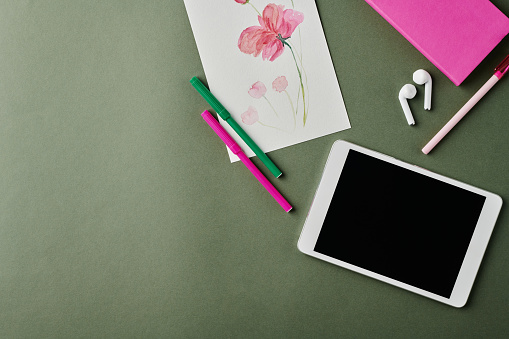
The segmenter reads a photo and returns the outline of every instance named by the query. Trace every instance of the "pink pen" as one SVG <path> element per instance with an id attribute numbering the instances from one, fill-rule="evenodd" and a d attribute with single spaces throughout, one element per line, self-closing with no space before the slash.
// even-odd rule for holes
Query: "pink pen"
<path id="1" fill-rule="evenodd" d="M 277 190 L 266 178 L 245 154 L 240 147 L 212 115 L 206 110 L 201 115 L 202 117 L 234 154 L 236 154 L 243 163 L 281 206 L 287 213 L 293 208 Z"/>
<path id="2" fill-rule="evenodd" d="M 488 91 L 502 78 L 509 69 L 509 55 L 495 68 L 495 73 L 474 95 L 449 121 L 425 146 L 422 150 L 423 154 L 428 154 L 442 139 L 463 117 L 467 114 Z"/>

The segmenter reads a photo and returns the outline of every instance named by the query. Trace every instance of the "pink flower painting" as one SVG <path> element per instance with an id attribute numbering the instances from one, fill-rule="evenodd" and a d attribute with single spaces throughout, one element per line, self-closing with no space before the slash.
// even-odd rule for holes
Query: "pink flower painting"
<path id="1" fill-rule="evenodd" d="M 288 86 L 288 82 L 285 76 L 279 76 L 273 81 L 272 86 L 274 90 L 280 93 L 286 90 L 287 86 Z"/>
<path id="2" fill-rule="evenodd" d="M 242 122 L 248 125 L 251 125 L 255 123 L 259 120 L 258 112 L 257 111 L 254 107 L 250 106 L 249 105 L 248 110 L 241 114 L 241 116 Z"/>
<path id="3" fill-rule="evenodd" d="M 303 22 L 304 18 L 303 13 L 290 9 L 285 10 L 283 5 L 268 4 L 263 11 L 262 16 L 258 16 L 258 21 L 261 26 L 252 26 L 245 29 L 241 34 L 238 41 L 238 48 L 244 53 L 254 55 L 256 58 L 261 52 L 263 60 L 273 61 L 283 53 L 285 45 L 289 45 L 285 41 L 290 38 L 292 34 L 298 25 Z"/>
<path id="4" fill-rule="evenodd" d="M 248 91 L 248 94 L 252 97 L 256 99 L 264 98 L 270 106 L 274 112 L 277 117 L 279 115 L 278 114 L 269 100 L 265 95 L 267 91 L 266 86 L 260 81 L 256 81 L 251 87 Z"/>
<path id="5" fill-rule="evenodd" d="M 272 87 L 276 92 L 280 93 L 284 92 L 286 95 L 290 104 L 293 115 L 293 118 L 294 128 L 295 130 L 296 122 L 296 112 L 291 98 L 289 94 L 286 90 L 288 86 L 288 81 L 285 76 L 278 76 L 272 83 Z"/>
<path id="6" fill-rule="evenodd" d="M 256 99 L 258 99 L 264 96 L 267 90 L 265 85 L 260 81 L 255 82 L 248 91 L 248 94 L 252 97 Z"/>
<path id="7" fill-rule="evenodd" d="M 306 125 L 309 101 L 307 94 L 307 76 L 304 68 L 302 54 L 302 41 L 300 31 L 304 18 L 304 14 L 294 9 L 287 9 L 282 5 L 271 3 L 266 6 L 261 14 L 249 1 L 234 0 L 242 4 L 250 4 L 255 10 L 257 14 L 258 25 L 248 27 L 242 31 L 237 43 L 239 50 L 243 53 L 257 57 L 261 55 L 262 60 L 272 62 L 279 58 L 286 49 L 290 50 L 296 69 L 300 86 L 293 86 L 292 96 L 296 95 L 296 105 L 294 105 L 290 93 L 286 90 L 289 85 L 287 77 L 279 76 L 272 83 L 272 88 L 279 93 L 285 93 L 290 103 L 294 125 L 296 125 L 296 119 L 299 114 L 299 110 L 302 110 L 302 127 Z M 256 81 L 248 91 L 249 95 L 256 99 L 264 98 L 277 118 L 281 118 L 275 108 L 266 95 L 267 89 L 262 82 Z M 298 35 L 297 39 L 300 50 L 295 46 L 291 38 L 296 30 Z M 252 111 L 248 110 L 243 116 L 252 117 Z M 282 66 L 281 61 L 285 58 L 281 58 L 277 67 Z M 253 120 L 242 117 L 244 122 Z M 273 127 L 259 121 L 263 126 Z M 295 5 L 292 0 L 292 8 Z M 262 113 L 262 118 L 266 118 Z"/>

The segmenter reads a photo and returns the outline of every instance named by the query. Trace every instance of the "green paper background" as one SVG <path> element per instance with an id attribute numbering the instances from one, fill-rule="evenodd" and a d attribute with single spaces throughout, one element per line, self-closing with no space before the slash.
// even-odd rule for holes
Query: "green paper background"
<path id="1" fill-rule="evenodd" d="M 352 129 L 269 153 L 284 173 L 283 178 L 270 179 L 295 208 L 286 215 L 241 163 L 230 164 L 225 148 L 199 116 L 208 106 L 188 82 L 195 75 L 206 81 L 183 1 L 78 0 L 18 1 L 0 1 L 0 338 L 319 338 L 323 337 L 502 338 L 509 334 L 509 225 L 507 205 L 503 207 L 467 305 L 459 310 L 299 253 L 296 244 L 331 146 L 336 139 L 347 140 L 498 194 L 509 202 L 508 78 L 499 83 L 428 157 L 419 150 L 491 75 L 494 67 L 509 53 L 509 39 L 504 39 L 459 88 L 455 86 L 364 1 L 316 0 L 351 123 Z M 412 82 L 412 72 L 419 68 L 427 69 L 433 77 L 433 109 L 429 113 L 422 109 L 423 89 L 411 103 L 417 126 L 407 126 L 396 95 L 403 84 Z M 503 13 L 509 15 L 509 2 L 492 0 Z"/>

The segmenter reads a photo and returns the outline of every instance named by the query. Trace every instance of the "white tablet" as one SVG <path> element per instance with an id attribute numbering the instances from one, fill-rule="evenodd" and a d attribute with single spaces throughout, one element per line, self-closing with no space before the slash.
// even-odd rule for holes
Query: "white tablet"
<path id="1" fill-rule="evenodd" d="M 299 250 L 309 255 L 456 307 L 462 307 L 466 302 L 502 204 L 499 196 L 362 147 L 343 141 L 336 141 L 333 146 L 298 243 Z"/>

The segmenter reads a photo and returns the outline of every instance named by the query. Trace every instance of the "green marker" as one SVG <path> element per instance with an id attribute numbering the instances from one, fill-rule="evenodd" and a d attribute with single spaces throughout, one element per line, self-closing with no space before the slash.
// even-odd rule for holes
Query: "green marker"
<path id="1" fill-rule="evenodd" d="M 231 115 L 217 99 L 212 94 L 197 77 L 193 77 L 190 82 L 195 88 L 211 106 L 223 120 L 229 124 L 233 129 L 251 149 L 265 165 L 276 178 L 282 175 L 282 173 L 268 157 L 255 143 L 231 116 Z"/>

